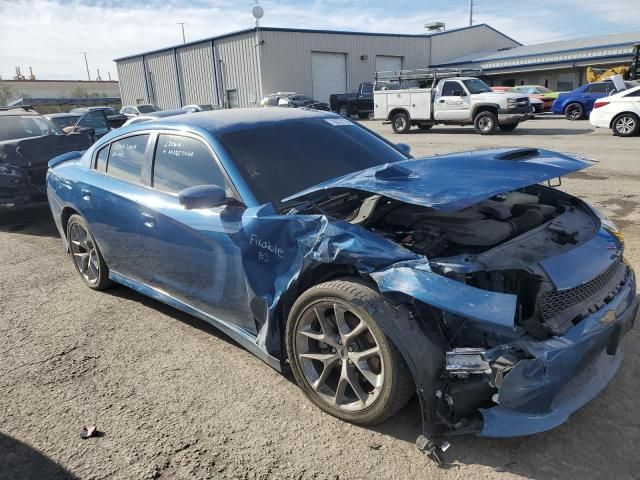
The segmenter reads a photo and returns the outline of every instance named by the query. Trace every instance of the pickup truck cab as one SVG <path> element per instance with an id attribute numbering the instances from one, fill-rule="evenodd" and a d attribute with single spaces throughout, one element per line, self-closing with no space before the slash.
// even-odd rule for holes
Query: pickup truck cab
<path id="1" fill-rule="evenodd" d="M 331 111 L 337 112 L 346 117 L 349 117 L 355 114 L 362 119 L 368 118 L 374 110 L 374 82 L 365 82 L 360 84 L 357 92 L 341 94 L 334 94 L 330 95 L 330 102 Z"/>
<path id="2" fill-rule="evenodd" d="M 514 130 L 521 121 L 526 121 L 531 110 L 529 98 L 525 95 L 514 93 L 494 91 L 480 79 L 474 77 L 452 76 L 442 72 L 440 77 L 432 69 L 418 71 L 427 73 L 413 74 L 408 71 L 397 72 L 400 81 L 377 81 L 374 93 L 374 118 L 389 121 L 395 133 L 406 133 L 415 125 L 426 131 L 436 124 L 459 125 L 474 125 L 477 132 L 484 135 L 493 134 L 499 129 L 506 131 Z"/>

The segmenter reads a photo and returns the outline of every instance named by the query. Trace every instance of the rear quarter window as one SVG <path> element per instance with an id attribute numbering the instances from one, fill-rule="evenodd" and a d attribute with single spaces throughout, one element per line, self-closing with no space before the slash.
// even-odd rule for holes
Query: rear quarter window
<path id="1" fill-rule="evenodd" d="M 124 181 L 130 183 L 137 184 L 141 183 L 141 175 L 145 160 L 145 154 L 148 142 L 149 134 L 144 134 L 125 138 L 111 143 L 106 172 L 110 176 Z"/>

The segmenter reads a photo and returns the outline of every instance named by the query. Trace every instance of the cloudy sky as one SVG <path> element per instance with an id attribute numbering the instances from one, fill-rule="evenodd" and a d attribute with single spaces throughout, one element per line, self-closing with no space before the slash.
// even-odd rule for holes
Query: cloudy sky
<path id="1" fill-rule="evenodd" d="M 113 79 L 117 76 L 113 58 L 181 43 L 180 27 L 175 22 L 186 22 L 186 38 L 190 41 L 253 26 L 251 10 L 256 0 L 148 0 L 144 2 L 129 0 L 104 1 L 98 0 L 0 0 L 0 76 L 6 79 L 13 78 L 15 65 L 20 65 L 25 72 L 30 65 L 39 79 L 86 79 L 86 71 L 81 51 L 87 51 L 92 78 L 99 67 L 104 79 L 109 71 Z M 443 21 L 449 29 L 468 25 L 468 0 L 260 0 L 265 10 L 264 26 L 292 27 L 404 33 L 422 33 L 424 22 Z M 619 0 L 612 2 L 596 0 L 475 0 L 474 23 L 487 23 L 523 43 L 534 43 L 567 38 L 625 31 L 640 30 L 640 0 Z"/>

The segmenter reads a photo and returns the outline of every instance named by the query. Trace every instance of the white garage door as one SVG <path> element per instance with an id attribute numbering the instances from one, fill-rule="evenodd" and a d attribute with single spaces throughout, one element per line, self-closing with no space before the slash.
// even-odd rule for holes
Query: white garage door
<path id="1" fill-rule="evenodd" d="M 398 71 L 402 69 L 402 57 L 396 56 L 380 56 L 376 56 L 376 72 L 387 71 Z"/>
<path id="2" fill-rule="evenodd" d="M 329 95 L 336 93 L 343 93 L 347 92 L 346 54 L 340 53 L 311 52 L 312 68 L 312 78 L 313 96 L 316 100 L 329 103 Z"/>

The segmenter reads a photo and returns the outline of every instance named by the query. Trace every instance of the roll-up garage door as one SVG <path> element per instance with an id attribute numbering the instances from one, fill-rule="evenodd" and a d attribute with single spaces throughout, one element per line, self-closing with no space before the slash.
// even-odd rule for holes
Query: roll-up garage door
<path id="1" fill-rule="evenodd" d="M 398 56 L 387 56 L 378 55 L 376 58 L 376 72 L 387 71 L 398 71 L 402 69 L 402 57 Z"/>
<path id="2" fill-rule="evenodd" d="M 347 93 L 346 54 L 340 53 L 311 52 L 312 68 L 312 78 L 313 96 L 316 100 L 329 103 L 329 95 L 336 93 Z"/>

